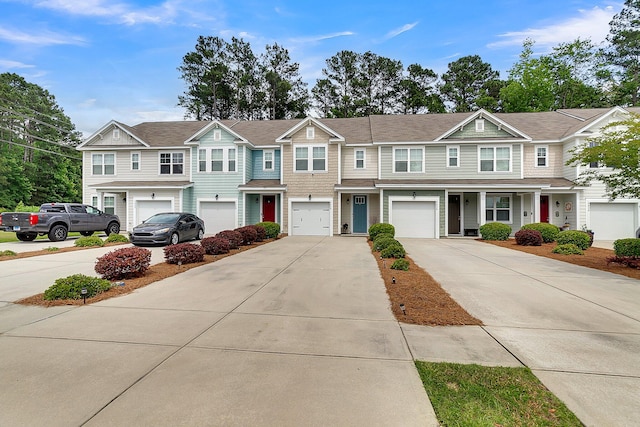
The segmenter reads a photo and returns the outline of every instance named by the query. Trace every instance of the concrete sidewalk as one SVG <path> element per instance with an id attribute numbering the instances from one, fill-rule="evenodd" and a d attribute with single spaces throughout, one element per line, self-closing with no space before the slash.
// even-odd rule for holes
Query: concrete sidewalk
<path id="1" fill-rule="evenodd" d="M 420 360 L 514 366 L 524 364 L 588 426 L 637 426 L 640 415 L 640 281 L 467 239 L 401 239 L 409 255 L 415 262 L 426 270 L 470 313 L 484 322 L 484 327 L 456 327 L 434 328 L 402 325 L 415 358 Z"/>
<path id="2" fill-rule="evenodd" d="M 0 313 L 0 425 L 263 425 L 267 426 L 330 425 L 341 426 L 370 425 L 437 426 L 437 422 L 400 327 L 390 311 L 389 302 L 375 262 L 364 239 L 287 237 L 142 288 L 131 294 L 88 306 L 47 309 L 36 307 L 7 306 Z"/>

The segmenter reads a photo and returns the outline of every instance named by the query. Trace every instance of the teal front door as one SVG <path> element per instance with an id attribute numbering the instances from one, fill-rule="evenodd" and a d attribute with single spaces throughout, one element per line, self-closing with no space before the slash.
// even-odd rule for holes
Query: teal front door
<path id="1" fill-rule="evenodd" d="M 367 233 L 367 196 L 363 195 L 353 195 L 353 226 L 352 233 Z"/>

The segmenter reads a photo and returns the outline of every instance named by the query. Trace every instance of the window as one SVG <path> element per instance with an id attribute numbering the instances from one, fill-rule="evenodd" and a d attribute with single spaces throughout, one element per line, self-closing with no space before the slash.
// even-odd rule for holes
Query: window
<path id="1" fill-rule="evenodd" d="M 495 171 L 500 172 L 509 172 L 511 169 L 511 147 L 480 147 L 480 171 L 485 172 Z"/>
<path id="2" fill-rule="evenodd" d="M 140 153 L 133 152 L 132 154 L 131 152 L 131 170 L 135 171 L 140 170 Z"/>
<path id="3" fill-rule="evenodd" d="M 93 175 L 115 175 L 115 154 L 92 154 L 92 171 Z"/>
<path id="4" fill-rule="evenodd" d="M 589 168 L 598 168 L 600 167 L 600 163 L 596 161 L 597 162 L 590 162 L 589 164 Z M 597 144 L 596 142 L 590 141 L 589 143 L 589 147 L 592 148 L 596 146 Z"/>
<path id="5" fill-rule="evenodd" d="M 459 147 L 457 146 L 448 146 L 446 147 L 447 151 L 447 167 L 458 167 L 459 165 Z"/>
<path id="6" fill-rule="evenodd" d="M 263 151 L 263 170 L 268 171 L 270 171 L 274 169 L 274 151 L 272 150 L 267 150 Z"/>
<path id="7" fill-rule="evenodd" d="M 114 128 L 112 134 L 113 141 L 114 140 L 119 140 L 120 138 L 120 129 L 118 128 Z"/>
<path id="8" fill-rule="evenodd" d="M 103 209 L 104 207 L 104 212 L 108 214 L 115 214 L 115 197 L 113 196 L 105 196 L 104 199 L 104 204 Z"/>
<path id="9" fill-rule="evenodd" d="M 475 128 L 476 132 L 484 132 L 485 127 L 484 126 L 485 122 L 484 119 L 478 119 L 476 120 L 475 121 Z"/>
<path id="10" fill-rule="evenodd" d="M 212 149 L 211 152 L 211 171 L 214 172 L 219 172 L 223 171 L 224 163 L 224 150 L 222 149 Z"/>
<path id="11" fill-rule="evenodd" d="M 307 127 L 306 130 L 306 139 L 314 139 L 315 135 L 315 128 L 313 127 Z"/>
<path id="12" fill-rule="evenodd" d="M 229 148 L 227 151 L 227 164 L 228 166 L 227 171 L 230 172 L 235 172 L 236 170 L 236 149 L 234 148 Z"/>
<path id="13" fill-rule="evenodd" d="M 357 149 L 354 156 L 355 160 L 354 168 L 357 169 L 364 169 L 365 167 L 365 149 Z"/>
<path id="14" fill-rule="evenodd" d="M 405 172 L 418 173 L 423 172 L 423 148 L 396 148 L 394 151 L 394 172 Z"/>
<path id="15" fill-rule="evenodd" d="M 504 222 L 511 223 L 511 196 L 495 195 L 487 195 L 486 198 L 485 218 L 487 222 Z"/>
<path id="16" fill-rule="evenodd" d="M 535 162 L 536 167 L 544 167 L 548 166 L 547 158 L 548 154 L 548 147 L 546 146 L 537 146 L 535 147 L 536 153 L 536 164 Z"/>
<path id="17" fill-rule="evenodd" d="M 207 164 L 207 159 L 206 150 L 204 149 L 199 149 L 198 152 L 198 171 L 201 172 L 206 172 Z"/>
<path id="18" fill-rule="evenodd" d="M 314 172 L 327 170 L 326 146 L 299 146 L 295 148 L 295 171 L 309 171 Z"/>
<path id="19" fill-rule="evenodd" d="M 98 197 L 96 196 L 92 196 L 92 200 L 91 202 L 92 206 L 96 207 L 98 204 Z"/>
<path id="20" fill-rule="evenodd" d="M 184 154 L 179 152 L 169 153 L 160 153 L 160 174 L 167 175 L 179 175 L 184 173 Z"/>
<path id="21" fill-rule="evenodd" d="M 220 141 L 221 139 L 221 129 L 214 129 L 213 132 L 213 137 L 214 141 Z"/>

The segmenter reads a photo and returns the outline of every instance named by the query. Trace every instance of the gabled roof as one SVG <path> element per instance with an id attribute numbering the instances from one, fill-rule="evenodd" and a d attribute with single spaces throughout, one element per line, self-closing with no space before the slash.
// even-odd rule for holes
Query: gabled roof
<path id="1" fill-rule="evenodd" d="M 229 127 L 222 122 L 217 120 L 209 122 L 203 127 L 199 130 L 193 135 L 186 139 L 184 142 L 186 144 L 194 143 L 198 141 L 200 137 L 201 137 L 209 132 L 214 129 L 222 129 L 234 136 L 235 140 L 241 142 L 246 143 L 250 142 L 243 137 L 234 131 Z M 233 124 L 233 122 L 227 124 Z"/>
<path id="2" fill-rule="evenodd" d="M 168 122 L 147 122 L 141 123 L 130 128 L 134 135 L 135 135 L 148 144 L 153 147 L 178 147 L 209 124 L 211 122 L 205 121 L 170 121 Z"/>
<path id="3" fill-rule="evenodd" d="M 531 139 L 528 135 L 517 128 L 508 124 L 507 122 L 490 113 L 482 109 L 475 112 L 455 126 L 434 140 L 438 141 L 449 137 L 463 127 L 475 120 L 480 118 L 488 120 L 515 138 L 522 138 L 527 140 Z"/>
<path id="4" fill-rule="evenodd" d="M 131 127 L 119 122 L 112 120 L 109 122 L 76 147 L 77 149 L 81 149 L 86 147 L 92 145 L 92 143 L 98 140 L 102 140 L 104 133 L 115 128 L 119 129 L 130 136 L 144 146 L 149 147 L 149 145 L 143 140 L 136 136 Z M 111 147 L 123 145 L 130 147 L 130 145 L 122 144 L 115 144 L 111 145 L 101 145 L 101 147 Z"/>
<path id="5" fill-rule="evenodd" d="M 312 117 L 308 117 L 302 120 L 301 120 L 294 126 L 289 129 L 275 140 L 275 142 L 280 143 L 286 143 L 290 142 L 291 136 L 298 132 L 303 128 L 309 126 L 315 126 L 321 129 L 330 136 L 330 142 L 344 142 L 345 138 L 318 120 Z"/>

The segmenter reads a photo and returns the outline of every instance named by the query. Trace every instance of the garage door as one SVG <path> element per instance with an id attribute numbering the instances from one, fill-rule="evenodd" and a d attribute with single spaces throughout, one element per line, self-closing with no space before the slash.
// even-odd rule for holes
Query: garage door
<path id="1" fill-rule="evenodd" d="M 636 216 L 637 204 L 633 203 L 589 203 L 589 213 L 590 217 L 589 226 L 595 233 L 594 238 L 597 240 L 612 240 L 635 237 L 636 227 Z"/>
<path id="2" fill-rule="evenodd" d="M 145 200 L 143 201 L 138 201 L 136 211 L 136 219 L 138 224 L 152 216 L 157 213 L 166 212 L 172 212 L 171 201 L 167 200 Z"/>
<path id="3" fill-rule="evenodd" d="M 292 235 L 330 235 L 330 202 L 292 202 L 291 223 Z"/>
<path id="4" fill-rule="evenodd" d="M 225 230 L 232 230 L 237 228 L 237 219 L 236 202 L 201 202 L 200 207 L 200 216 L 203 220 L 205 224 L 205 233 L 211 235 L 217 234 L 219 232 Z"/>
<path id="5" fill-rule="evenodd" d="M 390 222 L 394 225 L 396 237 L 436 238 L 436 201 L 393 201 L 391 204 L 391 213 Z"/>

